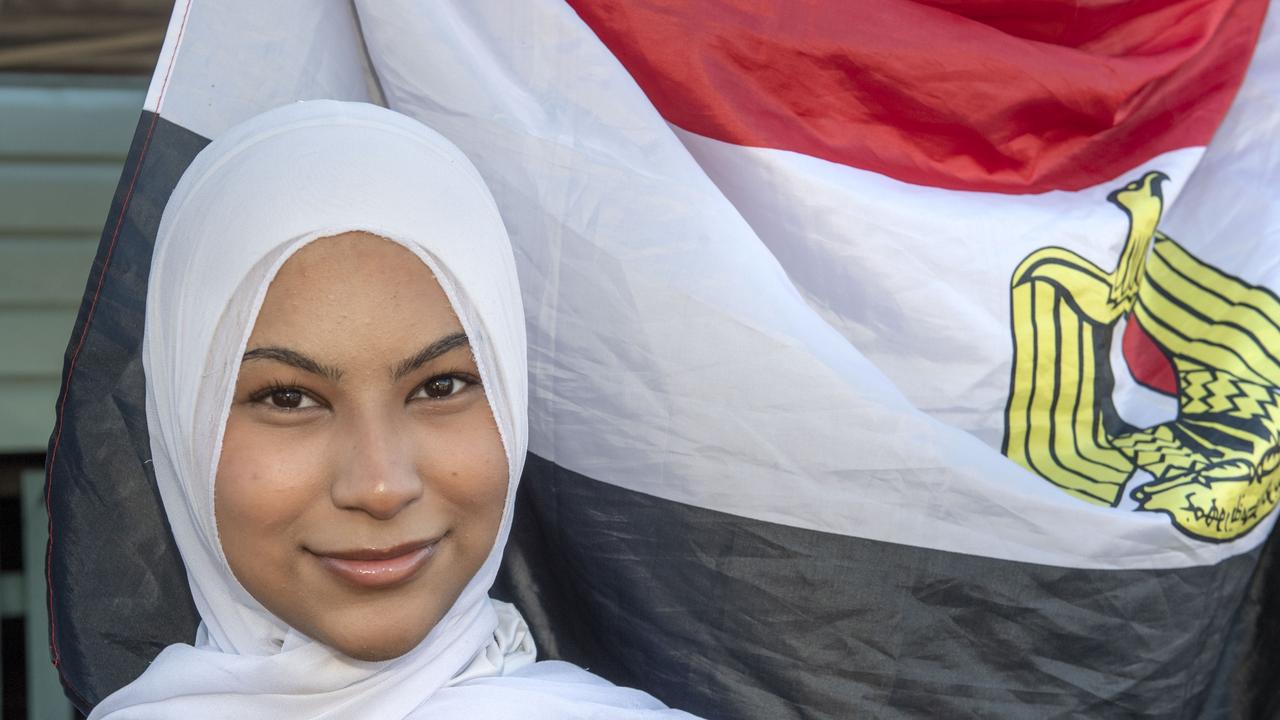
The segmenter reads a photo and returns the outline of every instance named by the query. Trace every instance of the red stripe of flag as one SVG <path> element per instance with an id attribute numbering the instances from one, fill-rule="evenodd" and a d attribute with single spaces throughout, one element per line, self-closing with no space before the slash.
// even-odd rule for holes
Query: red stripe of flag
<path id="1" fill-rule="evenodd" d="M 621 61 L 667 120 L 685 130 L 730 143 L 795 151 L 925 186 L 1009 193 L 1088 188 L 1113 178 L 1168 150 L 1205 145 L 1221 121 L 1243 77 L 1266 11 L 1267 0 L 932 0 L 800 0 L 781 2 L 750 0 L 568 0 L 570 4 Z"/>

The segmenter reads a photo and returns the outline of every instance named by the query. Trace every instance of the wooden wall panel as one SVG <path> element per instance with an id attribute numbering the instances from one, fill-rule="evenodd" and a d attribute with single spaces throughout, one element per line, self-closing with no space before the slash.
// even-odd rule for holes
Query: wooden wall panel
<path id="1" fill-rule="evenodd" d="M 145 95 L 145 77 L 106 81 L 98 77 L 78 86 L 74 77 L 0 77 L 0 453 L 43 452 L 51 430 L 64 353 L 100 236 Z"/>

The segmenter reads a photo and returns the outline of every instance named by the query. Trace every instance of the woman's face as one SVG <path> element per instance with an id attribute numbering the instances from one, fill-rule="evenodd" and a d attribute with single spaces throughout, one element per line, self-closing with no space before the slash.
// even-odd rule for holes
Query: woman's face
<path id="1" fill-rule="evenodd" d="M 236 579 L 265 607 L 296 630 L 359 660 L 380 660 L 400 656 L 418 644 L 449 609 L 488 555 L 500 523 L 509 478 L 505 453 L 462 327 L 433 274 L 415 255 L 397 244 L 361 232 L 315 240 L 288 260 L 268 289 L 239 371 L 216 478 L 215 510 L 222 547 Z"/>

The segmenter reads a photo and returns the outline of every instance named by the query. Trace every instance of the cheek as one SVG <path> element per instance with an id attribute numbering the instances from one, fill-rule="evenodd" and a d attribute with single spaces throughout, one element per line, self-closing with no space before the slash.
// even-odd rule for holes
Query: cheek
<path id="1" fill-rule="evenodd" d="M 296 523 L 316 501 L 317 494 L 323 491 L 323 460 L 311 443 L 295 438 L 281 437 L 281 429 L 264 428 L 239 419 L 234 411 L 229 419 L 215 481 L 215 516 L 223 548 L 232 569 L 238 576 L 244 574 L 246 564 L 286 552 L 294 539 Z"/>
<path id="2" fill-rule="evenodd" d="M 437 478 L 436 489 L 452 505 L 468 516 L 478 534 L 491 540 L 500 520 L 507 493 L 508 467 L 500 436 L 486 406 L 482 411 L 467 414 L 466 418 L 453 423 L 446 432 L 432 431 L 433 439 L 420 461 L 422 477 Z"/>

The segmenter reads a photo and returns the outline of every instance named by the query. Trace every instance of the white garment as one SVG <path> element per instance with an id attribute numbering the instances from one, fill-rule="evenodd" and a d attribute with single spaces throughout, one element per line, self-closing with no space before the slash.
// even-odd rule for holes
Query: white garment
<path id="1" fill-rule="evenodd" d="M 478 172 L 451 142 L 411 119 L 373 105 L 321 101 L 293 104 L 262 114 L 224 133 L 197 156 L 176 187 L 164 212 L 152 258 L 142 354 L 147 380 L 147 414 L 155 476 L 202 621 L 194 645 L 169 645 L 137 680 L 102 701 L 90 718 L 273 718 L 434 718 L 535 718 L 684 716 L 643 693 L 620 688 L 564 662 L 534 663 L 533 643 L 517 610 L 487 597 L 509 534 L 513 499 L 527 448 L 527 390 L 525 325 L 512 251 L 497 209 Z M 356 661 L 293 630 L 258 603 L 234 578 L 221 549 L 214 515 L 213 484 L 239 363 L 270 281 L 289 256 L 317 238 L 354 230 L 370 232 L 401 244 L 430 266 L 468 335 L 511 468 L 503 518 L 494 548 L 447 614 L 418 646 L 400 658 L 381 662 Z"/>

